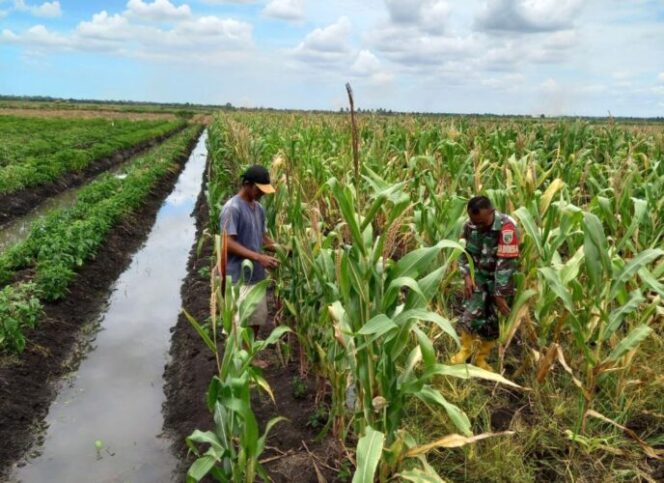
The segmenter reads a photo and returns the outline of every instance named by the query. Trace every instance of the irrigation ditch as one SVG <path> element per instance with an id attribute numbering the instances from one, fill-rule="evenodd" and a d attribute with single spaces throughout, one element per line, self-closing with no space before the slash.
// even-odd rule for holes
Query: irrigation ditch
<path id="1" fill-rule="evenodd" d="M 163 398 L 161 375 L 168 349 L 168 329 L 178 313 L 180 281 L 185 274 L 186 251 L 194 236 L 193 220 L 189 215 L 199 188 L 205 159 L 199 159 L 197 166 L 187 161 L 196 142 L 195 137 L 185 155 L 176 160 L 178 167 L 160 180 L 139 210 L 114 227 L 94 259 L 81 268 L 65 299 L 46 304 L 40 325 L 26 334 L 30 342 L 22 356 L 0 360 L 0 461 L 0 479 L 8 478 L 12 481 L 112 481 L 124 472 L 144 481 L 155 481 L 151 468 L 174 466 L 169 444 L 158 438 L 162 423 L 159 407 Z M 145 464 L 135 463 L 121 457 L 136 453 Z M 148 400 L 153 420 L 147 425 L 144 401 Z M 135 408 L 134 419 L 125 421 L 129 407 Z M 184 252 L 179 269 L 176 257 L 178 251 Z M 129 430 L 127 440 L 121 440 L 123 430 Z M 160 459 L 157 465 L 150 458 L 158 454 Z M 161 342 L 158 331 L 154 324 L 161 324 Z M 167 293 L 168 281 L 174 293 Z M 205 147 L 204 137 L 197 141 Z M 150 289 L 149 279 L 156 281 Z"/>

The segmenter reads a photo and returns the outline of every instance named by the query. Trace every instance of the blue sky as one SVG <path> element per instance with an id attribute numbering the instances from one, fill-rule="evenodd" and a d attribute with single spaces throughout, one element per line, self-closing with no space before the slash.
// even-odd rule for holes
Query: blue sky
<path id="1" fill-rule="evenodd" d="M 174 102 L 225 103 L 254 107 L 337 109 L 345 104 L 344 82 L 352 82 L 359 107 L 414 111 L 516 114 L 650 116 L 664 116 L 664 0 L 321 0 L 170 0 L 86 1 L 0 0 L 0 94 Z"/>

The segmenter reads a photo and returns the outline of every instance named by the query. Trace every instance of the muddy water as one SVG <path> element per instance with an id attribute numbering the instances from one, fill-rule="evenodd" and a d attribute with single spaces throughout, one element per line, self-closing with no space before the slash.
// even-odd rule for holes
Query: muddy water
<path id="1" fill-rule="evenodd" d="M 34 223 L 44 217 L 50 212 L 56 209 L 65 208 L 71 206 L 75 203 L 77 194 L 86 185 L 82 185 L 46 199 L 41 203 L 25 215 L 15 219 L 3 225 L 0 225 L 0 253 L 11 246 L 26 239 L 30 232 Z M 131 158 L 130 160 L 112 168 L 99 175 L 100 177 L 108 173 L 118 176 L 123 176 L 126 167 L 134 161 Z"/>
<path id="2" fill-rule="evenodd" d="M 11 481 L 34 482 L 170 482 L 177 462 L 170 450 L 170 441 L 160 436 L 163 423 L 161 408 L 164 400 L 162 372 L 168 356 L 170 329 L 175 323 L 181 306 L 180 287 L 186 272 L 187 255 L 195 237 L 195 220 L 190 216 L 200 189 L 207 154 L 205 132 L 201 137 L 175 187 L 158 213 L 156 222 L 143 248 L 135 254 L 129 267 L 116 282 L 105 312 L 100 318 L 100 329 L 94 337 L 91 351 L 81 363 L 79 369 L 61 389 L 50 410 L 47 420 L 48 427 L 40 454 L 15 472 Z"/>

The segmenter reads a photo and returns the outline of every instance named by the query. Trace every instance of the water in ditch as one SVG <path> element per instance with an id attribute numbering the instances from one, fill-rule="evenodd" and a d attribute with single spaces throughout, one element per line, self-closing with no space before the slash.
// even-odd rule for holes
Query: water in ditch
<path id="1" fill-rule="evenodd" d="M 99 331 L 95 334 L 91 352 L 81 362 L 79 369 L 61 389 L 49 412 L 46 422 L 48 427 L 39 455 L 15 471 L 12 482 L 155 482 L 171 481 L 177 462 L 171 451 L 168 439 L 160 435 L 163 426 L 162 405 L 165 399 L 162 374 L 168 357 L 170 329 L 176 322 L 181 305 L 180 288 L 186 273 L 187 256 L 195 238 L 195 221 L 191 214 L 200 189 L 207 155 L 205 131 L 192 153 L 172 192 L 159 210 L 156 221 L 144 246 L 135 254 L 129 267 L 116 281 L 105 312 L 100 316 Z"/>

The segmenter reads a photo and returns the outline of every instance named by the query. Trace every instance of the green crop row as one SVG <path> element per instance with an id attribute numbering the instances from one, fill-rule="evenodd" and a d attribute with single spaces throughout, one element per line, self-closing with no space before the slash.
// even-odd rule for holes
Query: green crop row
<path id="1" fill-rule="evenodd" d="M 67 172 L 78 172 L 85 169 L 97 160 L 110 156 L 117 151 L 131 147 L 175 131 L 185 124 L 180 121 L 153 121 L 107 120 L 101 119 L 85 120 L 24 118 L 0 115 L 0 130 L 3 140 L 0 150 L 0 194 L 10 194 L 26 188 L 55 181 Z"/>
<path id="2" fill-rule="evenodd" d="M 511 385 L 504 377 L 467 365 L 447 365 L 455 337 L 454 328 L 461 284 L 455 261 L 465 253 L 458 242 L 468 198 L 481 192 L 489 196 L 500 211 L 513 215 L 520 225 L 523 241 L 518 290 L 510 316 L 501 321 L 498 366 L 504 376 L 529 389 L 534 424 L 499 445 L 514 449 L 511 462 L 530 476 L 538 465 L 563 468 L 558 474 L 562 479 L 593 467 L 592 480 L 606 477 L 614 466 L 635 478 L 648 464 L 631 458 L 634 451 L 653 459 L 661 456 L 656 439 L 622 430 L 644 414 L 662 414 L 655 387 L 663 363 L 659 330 L 664 316 L 664 132 L 657 126 L 624 126 L 570 121 L 551 123 L 527 120 L 440 120 L 411 117 L 360 117 L 359 122 L 359 160 L 352 159 L 350 122 L 338 116 L 235 113 L 219 117 L 210 128 L 212 166 L 217 166 L 210 180 L 211 223 L 216 223 L 228 180 L 233 180 L 242 166 L 256 163 L 271 166 L 276 195 L 264 198 L 274 239 L 289 246 L 292 257 L 282 256 L 282 265 L 275 277 L 276 295 L 282 299 L 312 371 L 326 380 L 331 401 L 329 428 L 342 445 L 358 440 L 356 481 L 388 480 L 398 475 L 410 481 L 439 481 L 439 474 L 474 479 L 456 468 L 481 468 L 472 452 L 460 458 L 447 449 L 489 438 L 491 428 L 472 421 L 468 414 L 482 414 L 494 403 L 496 389 L 468 403 L 458 395 L 481 392 L 482 386 L 453 380 L 480 377 Z M 581 456 L 560 466 L 551 445 L 559 452 L 580 452 Z M 552 454 L 550 463 L 522 457 L 527 454 Z M 416 427 L 414 415 L 430 423 L 426 430 Z M 604 471 L 595 465 L 595 458 L 611 462 Z M 440 465 L 457 457 L 452 468 Z M 478 472 L 475 479 L 492 479 Z"/>
<path id="3" fill-rule="evenodd" d="M 7 348 L 19 351 L 23 348 L 24 342 L 21 330 L 17 329 L 18 325 L 34 326 L 34 314 L 39 308 L 38 304 L 32 302 L 37 297 L 43 301 L 57 300 L 66 296 L 68 286 L 75 277 L 77 269 L 92 258 L 104 241 L 109 231 L 125 217 L 139 208 L 160 178 L 175 168 L 175 163 L 187 154 L 188 148 L 200 132 L 200 127 L 189 127 L 136 159 L 124 169 L 125 176 L 104 175 L 80 190 L 76 204 L 69 208 L 56 210 L 35 224 L 26 240 L 13 246 L 0 255 L 0 284 L 4 287 L 0 305 L 0 349 Z M 15 315 L 29 309 L 32 317 L 19 317 Z"/>

